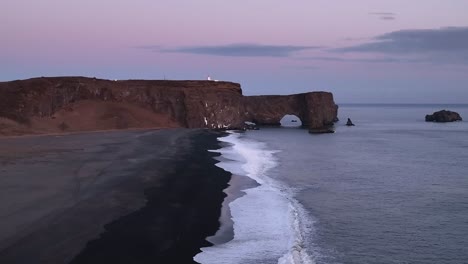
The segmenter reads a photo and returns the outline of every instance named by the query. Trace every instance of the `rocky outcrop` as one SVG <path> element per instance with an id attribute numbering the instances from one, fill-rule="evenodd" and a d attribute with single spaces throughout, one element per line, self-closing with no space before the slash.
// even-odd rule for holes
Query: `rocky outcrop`
<path id="1" fill-rule="evenodd" d="M 440 110 L 442 111 L 435 112 L 431 115 L 426 115 L 425 120 L 427 122 L 447 122 L 462 121 L 462 119 L 460 115 L 456 112 L 449 111 L 445 110 Z"/>
<path id="2" fill-rule="evenodd" d="M 350 118 L 348 118 L 347 121 L 346 126 L 355 126 L 353 122 L 352 122 Z"/>
<path id="3" fill-rule="evenodd" d="M 287 114 L 295 115 L 301 119 L 303 126 L 308 128 L 312 132 L 316 132 L 325 130 L 329 130 L 337 118 L 338 107 L 334 102 L 332 94 L 327 92 L 312 92 L 292 95 L 279 96 L 281 95 L 273 96 L 269 95 L 263 96 L 247 96 L 243 98 L 245 109 L 245 118 L 248 120 L 260 125 L 269 125 L 280 126 L 280 120 Z"/>
<path id="4" fill-rule="evenodd" d="M 42 124 L 55 124 L 49 126 L 63 126 L 71 131 L 88 130 L 96 123 L 96 127 L 106 121 L 99 129 L 137 127 L 166 126 L 164 125 L 192 128 L 235 129 L 245 128 L 245 121 L 250 121 L 263 125 L 278 125 L 281 118 L 286 114 L 296 114 L 309 129 L 319 131 L 331 127 L 337 116 L 337 107 L 333 100 L 333 94 L 326 92 L 315 92 L 284 96 L 243 96 L 240 84 L 229 82 L 198 81 L 134 80 L 112 81 L 93 78 L 75 77 L 55 77 L 53 78 L 40 78 L 0 83 L 0 118 L 29 128 L 33 131 Z M 90 109 L 94 109 L 93 120 L 87 120 Z M 150 115 L 157 115 L 157 118 Z M 83 124 L 87 124 L 85 129 Z"/>

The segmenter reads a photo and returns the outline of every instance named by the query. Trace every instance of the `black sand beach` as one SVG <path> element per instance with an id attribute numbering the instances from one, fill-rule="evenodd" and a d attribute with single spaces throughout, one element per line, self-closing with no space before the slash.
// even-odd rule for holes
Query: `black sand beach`
<path id="1" fill-rule="evenodd" d="M 221 205 L 225 195 L 223 191 L 230 179 L 230 174 L 215 166 L 214 154 L 206 150 L 219 148 L 216 138 L 220 134 L 205 130 L 172 129 L 151 131 L 122 131 L 55 136 L 0 138 L 0 263 L 195 263 L 192 259 L 201 247 L 211 245 L 204 239 L 218 230 Z"/>

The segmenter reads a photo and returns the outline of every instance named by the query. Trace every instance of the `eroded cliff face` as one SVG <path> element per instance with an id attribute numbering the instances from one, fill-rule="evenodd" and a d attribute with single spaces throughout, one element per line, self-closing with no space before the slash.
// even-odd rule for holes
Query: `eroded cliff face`
<path id="1" fill-rule="evenodd" d="M 295 115 L 301 119 L 303 126 L 308 127 L 311 132 L 327 132 L 337 119 L 338 106 L 334 102 L 332 93 L 327 92 L 312 92 L 292 95 L 278 96 L 248 96 L 244 97 L 245 113 L 246 119 L 255 123 L 263 125 L 280 125 L 280 120 L 287 114 Z"/>
<path id="2" fill-rule="evenodd" d="M 221 129 L 243 129 L 245 121 L 252 121 L 261 124 L 277 125 L 284 114 L 294 114 L 301 118 L 304 124 L 313 130 L 329 127 L 337 117 L 337 109 L 331 93 L 323 92 L 316 92 L 285 96 L 243 96 L 240 84 L 228 82 L 192 81 L 133 80 L 114 81 L 80 77 L 57 77 L 55 78 L 40 78 L 0 83 L 0 134 L 22 134 L 131 128 L 162 127 L 212 128 Z"/>

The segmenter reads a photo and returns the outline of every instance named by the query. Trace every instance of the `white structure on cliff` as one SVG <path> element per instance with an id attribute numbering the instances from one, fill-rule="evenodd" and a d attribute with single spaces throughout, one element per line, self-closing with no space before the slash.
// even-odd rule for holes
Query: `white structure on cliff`
<path id="1" fill-rule="evenodd" d="M 213 81 L 218 82 L 218 80 L 214 79 L 212 79 L 210 75 L 208 75 L 207 80 L 209 81 Z"/>

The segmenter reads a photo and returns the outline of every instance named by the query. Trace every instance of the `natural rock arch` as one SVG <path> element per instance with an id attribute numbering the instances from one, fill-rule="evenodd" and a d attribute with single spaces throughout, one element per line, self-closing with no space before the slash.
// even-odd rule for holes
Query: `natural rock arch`
<path id="1" fill-rule="evenodd" d="M 302 122 L 302 127 L 308 127 L 311 132 L 326 132 L 333 123 L 337 121 L 337 112 L 338 108 L 333 99 L 333 94 L 326 92 L 312 92 L 292 95 L 254 96 L 248 96 L 244 97 L 244 103 L 246 119 L 259 125 L 266 125 L 281 126 L 280 120 L 287 114 L 297 116 Z"/>
<path id="2" fill-rule="evenodd" d="M 306 120 L 306 104 L 304 94 L 294 95 L 278 96 L 274 95 L 258 96 L 249 96 L 244 98 L 247 119 L 260 125 L 269 125 L 280 126 L 280 121 L 284 115 L 288 114 L 297 116 L 302 120 Z"/>
<path id="3" fill-rule="evenodd" d="M 300 118 L 295 115 L 287 114 L 285 115 L 284 115 L 280 121 L 281 126 L 284 127 L 302 127 L 303 122 L 302 121 Z"/>

